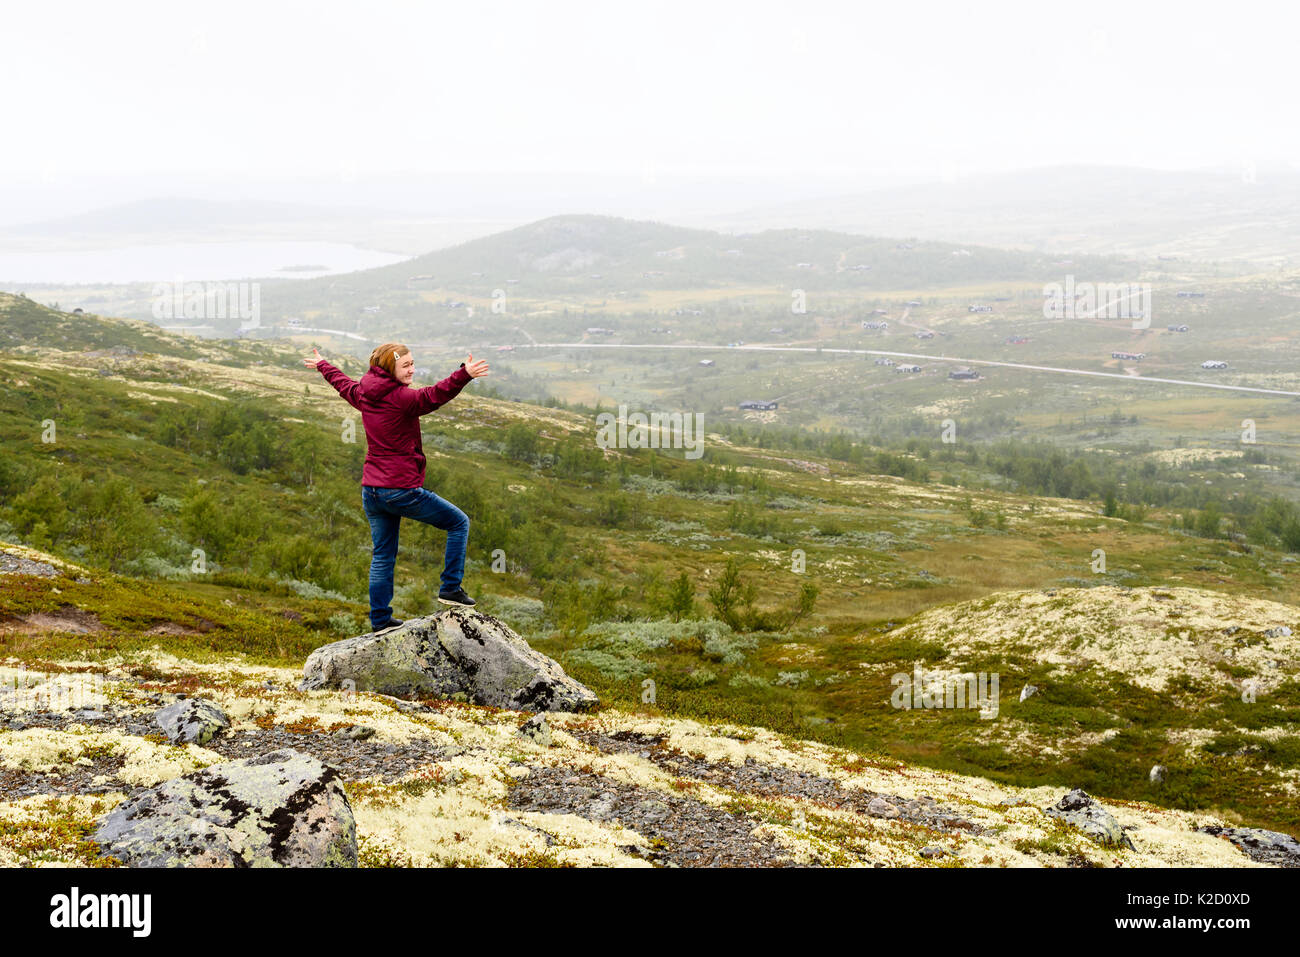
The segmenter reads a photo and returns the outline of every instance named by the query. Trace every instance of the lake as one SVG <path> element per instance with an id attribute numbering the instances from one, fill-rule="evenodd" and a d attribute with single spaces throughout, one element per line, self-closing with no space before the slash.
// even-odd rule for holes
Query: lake
<path id="1" fill-rule="evenodd" d="M 179 278 L 188 281 L 287 278 L 307 278 L 344 273 L 392 264 L 411 257 L 338 243 L 281 241 L 242 241 L 232 242 L 196 243 L 191 242 L 127 246 L 100 250 L 28 251 L 0 248 L 0 283 L 96 284 L 171 281 Z"/>

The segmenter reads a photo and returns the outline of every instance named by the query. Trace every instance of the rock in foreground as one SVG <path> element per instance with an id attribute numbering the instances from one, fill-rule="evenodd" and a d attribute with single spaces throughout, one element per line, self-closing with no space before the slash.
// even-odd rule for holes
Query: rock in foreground
<path id="1" fill-rule="evenodd" d="M 310 756 L 289 748 L 252 758 L 218 764 L 169 781 L 124 802 L 103 818 L 94 837 L 104 851 L 133 867 L 352 867 L 357 865 L 357 843 L 354 817 L 337 772 Z"/>
<path id="2" fill-rule="evenodd" d="M 1072 789 L 1055 804 L 1045 809 L 1046 814 L 1078 828 L 1097 844 L 1107 847 L 1127 847 L 1134 850 L 1133 843 L 1114 816 L 1081 789 Z"/>
<path id="3" fill-rule="evenodd" d="M 520 636 L 494 617 L 457 607 L 435 615 L 411 620 L 390 631 L 363 635 L 317 648 L 308 658 L 299 690 L 348 687 L 356 691 L 371 691 L 400 697 L 429 696 L 522 711 L 586 711 L 598 705 L 598 698 L 590 689 L 566 675 L 558 663 L 531 648 Z"/>
<path id="4" fill-rule="evenodd" d="M 1264 829 L 1218 826 L 1207 826 L 1197 829 L 1202 832 L 1225 838 L 1239 848 L 1249 857 L 1257 862 L 1289 868 L 1300 868 L 1300 842 L 1288 834 Z"/>

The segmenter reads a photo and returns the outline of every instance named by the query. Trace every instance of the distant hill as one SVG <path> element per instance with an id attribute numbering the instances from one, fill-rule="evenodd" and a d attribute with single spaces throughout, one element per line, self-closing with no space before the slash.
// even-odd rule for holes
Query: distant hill
<path id="1" fill-rule="evenodd" d="M 915 236 L 932 240 L 1039 249 L 1056 253 L 1174 255 L 1206 259 L 1235 258 L 1300 260 L 1300 176 L 1294 170 L 1168 171 L 1118 167 L 1064 166 L 959 178 L 952 182 L 913 185 L 752 209 L 707 220 L 709 227 L 738 231 L 798 226 L 875 235 Z"/>
<path id="2" fill-rule="evenodd" d="M 702 288 L 735 283 L 877 288 L 993 279 L 1026 279 L 1060 272 L 1036 256 L 1017 251 L 965 247 L 950 243 L 908 241 L 908 237 L 866 237 L 827 230 L 783 229 L 736 235 L 654 222 L 588 215 L 555 216 L 403 262 L 352 275 L 348 284 L 359 289 L 404 286 L 410 278 L 422 276 L 439 285 L 466 290 L 488 289 L 515 279 L 525 292 L 532 290 L 592 290 L 636 288 Z M 326 287 L 332 280 L 313 283 Z"/>
<path id="3" fill-rule="evenodd" d="M 313 315 L 312 325 L 355 330 L 371 314 L 383 319 L 386 330 L 428 327 L 430 303 L 473 302 L 485 323 L 493 320 L 486 307 L 501 294 L 517 304 L 569 298 L 572 304 L 598 311 L 610 302 L 637 300 L 653 311 L 659 293 L 689 291 L 716 296 L 717 291 L 789 295 L 788 290 L 846 293 L 932 288 L 975 283 L 1059 280 L 1062 266 L 1046 254 L 899 238 L 866 237 L 831 231 L 788 229 L 736 235 L 660 223 L 587 215 L 553 217 L 385 267 L 320 279 L 265 284 L 262 301 L 266 325 L 288 317 Z M 1075 257 L 1072 269 L 1100 280 L 1131 278 L 1131 266 L 1113 258 Z"/>
<path id="4" fill-rule="evenodd" d="M 439 313 L 452 303 L 471 304 L 480 323 L 493 324 L 492 302 L 503 295 L 513 303 L 511 314 L 567 307 L 588 315 L 609 310 L 654 312 L 689 297 L 766 296 L 775 303 L 797 289 L 852 298 L 869 293 L 932 290 L 997 283 L 1060 281 L 1063 263 L 1048 253 L 923 240 L 905 236 L 865 236 L 827 230 L 788 229 L 732 234 L 663 223 L 593 215 L 563 215 L 458 243 L 388 266 L 313 279 L 280 279 L 261 282 L 263 326 L 283 326 L 289 318 L 305 319 L 304 326 L 342 330 L 367 336 L 377 320 L 390 333 L 428 337 L 431 307 Z M 150 318 L 151 284 L 139 283 L 122 286 L 33 287 L 25 291 L 53 300 L 142 319 Z M 1069 262 L 1071 270 L 1096 281 L 1134 279 L 1134 264 L 1111 257 L 1075 256 Z M 234 335 L 237 322 L 213 323 L 216 335 Z M 504 320 L 495 323 L 513 329 L 518 320 Z"/>

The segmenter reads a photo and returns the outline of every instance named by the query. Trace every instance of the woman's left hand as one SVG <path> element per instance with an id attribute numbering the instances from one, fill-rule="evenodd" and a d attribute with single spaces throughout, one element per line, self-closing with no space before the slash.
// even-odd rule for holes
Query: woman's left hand
<path id="1" fill-rule="evenodd" d="M 303 358 L 303 365 L 307 367 L 315 367 L 317 363 L 323 359 L 318 350 L 313 347 L 314 358 Z"/>

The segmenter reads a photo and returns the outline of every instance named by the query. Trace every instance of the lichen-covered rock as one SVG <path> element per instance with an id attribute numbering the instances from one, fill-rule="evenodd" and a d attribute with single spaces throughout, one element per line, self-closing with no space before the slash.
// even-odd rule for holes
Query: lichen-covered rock
<path id="1" fill-rule="evenodd" d="M 1045 813 L 1080 829 L 1093 841 L 1103 846 L 1135 849 L 1131 840 L 1114 817 L 1081 789 L 1073 789 L 1065 794 L 1056 804 L 1045 809 Z"/>
<path id="2" fill-rule="evenodd" d="M 1225 838 L 1230 841 L 1252 859 L 1258 862 L 1290 868 L 1300 867 L 1300 842 L 1289 834 L 1262 829 L 1207 826 L 1197 829 L 1202 832 Z"/>
<path id="3" fill-rule="evenodd" d="M 550 727 L 544 714 L 537 714 L 525 722 L 519 729 L 517 733 L 523 737 L 529 738 L 542 747 L 551 747 L 553 743 Z"/>
<path id="4" fill-rule="evenodd" d="M 161 709 L 155 713 L 154 720 L 173 744 L 188 742 L 203 745 L 209 742 L 221 731 L 230 727 L 229 718 L 212 702 L 200 699 L 183 699 Z"/>
<path id="5" fill-rule="evenodd" d="M 358 861 L 355 821 L 338 773 L 311 756 L 287 748 L 256 757 L 219 764 L 167 781 L 124 802 L 102 819 L 94 837 L 104 852 L 133 867 L 354 867 Z"/>
<path id="6" fill-rule="evenodd" d="M 307 659 L 299 689 L 346 688 L 356 691 L 373 691 L 398 697 L 429 696 L 522 711 L 584 711 L 598 705 L 598 698 L 590 689 L 566 675 L 558 663 L 532 649 L 520 636 L 494 617 L 461 608 L 452 608 L 432 616 L 409 620 L 397 628 L 377 634 L 370 633 L 317 648 Z"/>

